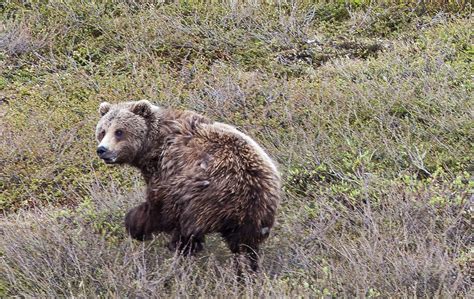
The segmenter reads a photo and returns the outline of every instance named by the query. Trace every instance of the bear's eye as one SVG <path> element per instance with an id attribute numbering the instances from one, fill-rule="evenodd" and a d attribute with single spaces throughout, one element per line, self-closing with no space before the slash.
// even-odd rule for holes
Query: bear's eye
<path id="1" fill-rule="evenodd" d="M 99 140 L 102 140 L 103 139 L 105 135 L 105 131 L 103 130 L 102 130 L 99 135 Z"/>
<path id="2" fill-rule="evenodd" d="M 123 131 L 119 129 L 120 130 L 116 130 L 115 132 L 115 136 L 118 137 L 122 137 L 123 133 Z"/>

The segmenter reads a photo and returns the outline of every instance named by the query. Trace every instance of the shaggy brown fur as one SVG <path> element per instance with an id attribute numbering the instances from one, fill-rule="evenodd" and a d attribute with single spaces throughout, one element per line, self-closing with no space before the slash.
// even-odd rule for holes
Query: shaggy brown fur
<path id="1" fill-rule="evenodd" d="M 146 101 L 120 103 L 115 105 L 102 103 L 99 110 L 102 116 L 97 126 L 96 136 L 99 142 L 98 154 L 107 163 L 127 163 L 140 169 L 146 182 L 147 190 L 147 201 L 128 212 L 125 221 L 127 230 L 133 238 L 140 240 L 149 240 L 154 232 L 165 232 L 172 235 L 169 248 L 187 254 L 192 254 L 202 249 L 205 234 L 216 232 L 220 233 L 233 253 L 246 255 L 252 269 L 257 271 L 259 246 L 268 236 L 273 225 L 280 194 L 280 180 L 279 175 L 273 163 L 259 146 L 247 136 L 230 126 L 214 122 L 193 112 L 159 108 Z"/>

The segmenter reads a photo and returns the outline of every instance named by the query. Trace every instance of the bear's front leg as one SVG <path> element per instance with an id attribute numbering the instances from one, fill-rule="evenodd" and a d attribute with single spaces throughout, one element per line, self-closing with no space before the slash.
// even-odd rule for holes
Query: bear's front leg
<path id="1" fill-rule="evenodd" d="M 153 220 L 150 216 L 150 208 L 148 202 L 145 202 L 129 211 L 126 215 L 125 219 L 125 223 L 126 229 L 132 238 L 142 241 L 150 240 L 152 238 L 152 234 L 154 230 Z"/>
<path id="2" fill-rule="evenodd" d="M 194 255 L 202 250 L 203 250 L 203 244 L 205 240 L 204 236 L 196 236 L 186 237 L 181 234 L 179 229 L 175 229 L 172 234 L 171 240 L 168 244 L 168 249 L 171 251 L 178 251 L 178 253 L 183 255 L 190 256 Z"/>

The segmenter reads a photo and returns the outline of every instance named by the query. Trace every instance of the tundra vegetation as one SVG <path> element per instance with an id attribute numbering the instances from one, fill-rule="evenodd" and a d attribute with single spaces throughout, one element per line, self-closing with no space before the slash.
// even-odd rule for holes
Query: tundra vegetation
<path id="1" fill-rule="evenodd" d="M 474 155 L 473 44 L 472 6 L 469 1 L 415 1 L 394 3 L 358 0 L 320 3 L 313 1 L 269 1 L 259 4 L 194 1 L 30 1 L 6 0 L 0 6 L 0 297 L 114 296 L 165 297 L 217 296 L 222 297 L 291 297 L 295 296 L 334 297 L 422 296 L 461 297 L 472 295 L 472 215 Z M 208 238 L 205 251 L 190 260 L 174 256 L 165 248 L 166 238 L 160 235 L 146 244 L 133 241 L 126 235 L 122 221 L 126 211 L 143 200 L 143 181 L 133 168 L 107 166 L 96 157 L 94 133 L 100 101 L 117 102 L 131 99 L 149 99 L 159 105 L 195 110 L 221 122 L 233 124 L 256 139 L 278 163 L 283 179 L 283 197 L 274 230 L 262 249 L 262 269 L 258 277 L 237 282 L 227 248 L 218 236 Z"/>

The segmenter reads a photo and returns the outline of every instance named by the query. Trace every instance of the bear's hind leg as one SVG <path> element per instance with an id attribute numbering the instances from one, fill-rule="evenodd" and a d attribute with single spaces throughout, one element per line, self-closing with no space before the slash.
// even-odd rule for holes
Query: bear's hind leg
<path id="1" fill-rule="evenodd" d="M 232 233 L 223 235 L 231 251 L 234 255 L 234 259 L 236 264 L 238 276 L 240 277 L 243 272 L 248 272 L 248 270 L 254 273 L 259 270 L 259 247 L 258 243 L 251 240 L 242 240 L 239 234 Z"/>

